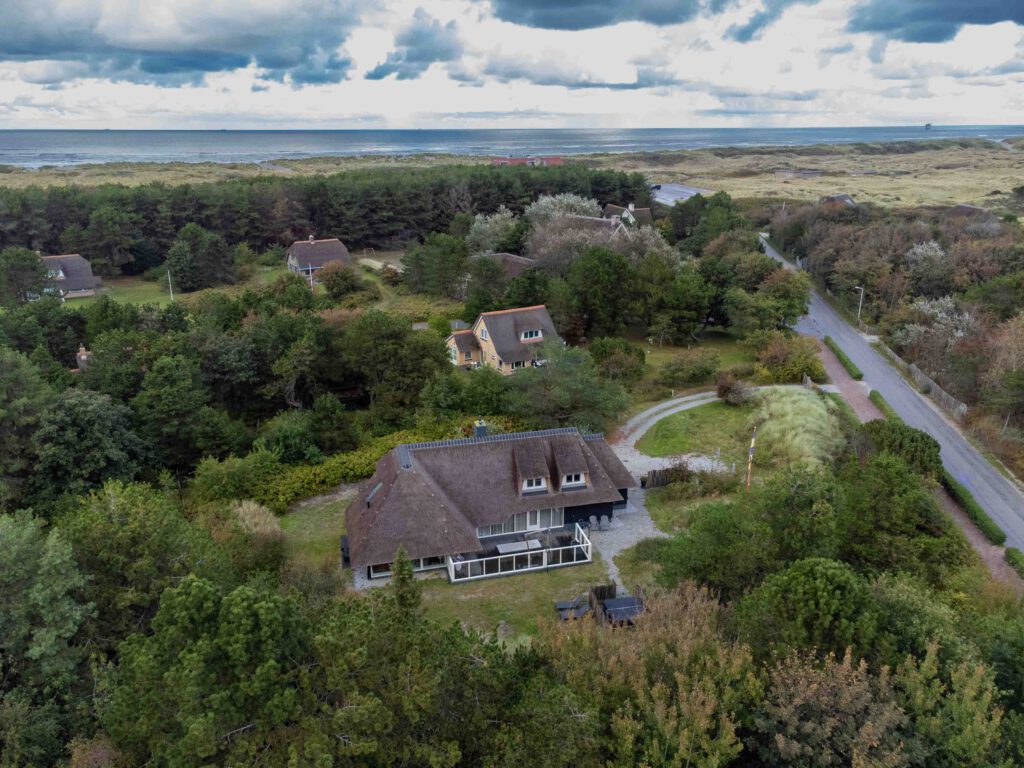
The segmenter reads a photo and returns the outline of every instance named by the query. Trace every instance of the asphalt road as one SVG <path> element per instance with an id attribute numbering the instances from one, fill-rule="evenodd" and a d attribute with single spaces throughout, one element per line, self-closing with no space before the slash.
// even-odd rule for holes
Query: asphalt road
<path id="1" fill-rule="evenodd" d="M 685 200 L 697 194 L 710 195 L 714 191 L 673 183 L 665 183 L 660 185 L 660 189 L 652 190 L 653 196 L 657 202 L 670 206 L 674 205 L 676 201 Z"/>
<path id="2" fill-rule="evenodd" d="M 819 337 L 831 336 L 863 373 L 865 382 L 880 393 L 906 423 L 933 436 L 939 442 L 943 462 L 947 470 L 970 490 L 978 502 L 1007 534 L 1007 545 L 1024 549 L 1024 495 L 983 457 L 938 411 L 934 405 L 909 385 L 884 357 L 880 354 L 828 304 L 814 290 L 812 294 L 808 314 L 800 318 L 796 326 L 798 332 Z M 787 266 L 792 266 L 762 238 L 766 253 Z"/>

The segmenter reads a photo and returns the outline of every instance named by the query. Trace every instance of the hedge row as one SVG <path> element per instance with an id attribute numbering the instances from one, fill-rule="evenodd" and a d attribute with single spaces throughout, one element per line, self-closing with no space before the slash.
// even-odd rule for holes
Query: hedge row
<path id="1" fill-rule="evenodd" d="M 898 421 L 902 421 L 891 406 L 877 390 L 871 390 L 869 394 L 869 399 L 883 414 L 886 418 L 890 418 Z"/>
<path id="2" fill-rule="evenodd" d="M 1006 535 L 977 502 L 969 490 L 952 476 L 947 470 L 943 470 L 942 483 L 951 496 L 956 500 L 989 541 L 997 545 L 1003 545 L 1006 540 Z"/>
<path id="3" fill-rule="evenodd" d="M 1005 558 L 1006 560 L 1023 579 L 1024 577 L 1024 552 L 1014 547 L 1009 547 L 1005 549 Z"/>
<path id="4" fill-rule="evenodd" d="M 824 336 L 824 342 L 829 349 L 833 352 L 852 378 L 859 381 L 863 379 L 863 373 L 830 336 Z"/>

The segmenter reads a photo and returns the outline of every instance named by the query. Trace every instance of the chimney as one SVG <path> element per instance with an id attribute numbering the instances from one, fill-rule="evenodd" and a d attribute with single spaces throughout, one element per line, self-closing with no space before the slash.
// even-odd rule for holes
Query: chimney
<path id="1" fill-rule="evenodd" d="M 311 244 L 315 242 L 315 238 L 314 234 L 310 234 L 308 240 L 310 244 Z"/>
<path id="2" fill-rule="evenodd" d="M 631 201 L 628 205 L 628 209 L 631 213 L 635 210 L 635 204 Z"/>
<path id="3" fill-rule="evenodd" d="M 473 434 L 474 438 L 483 438 L 488 436 L 488 427 L 485 421 L 479 418 L 478 418 L 474 424 L 474 432 Z"/>

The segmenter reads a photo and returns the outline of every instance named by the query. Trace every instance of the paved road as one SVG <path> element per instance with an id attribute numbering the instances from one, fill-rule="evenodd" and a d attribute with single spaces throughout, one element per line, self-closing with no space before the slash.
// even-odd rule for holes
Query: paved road
<path id="1" fill-rule="evenodd" d="M 698 194 L 709 195 L 713 194 L 712 190 L 703 189 L 674 183 L 665 183 L 660 185 L 660 189 L 652 190 L 654 198 L 657 202 L 670 206 L 674 205 L 677 200 L 685 200 Z"/>
<path id="2" fill-rule="evenodd" d="M 831 336 L 864 374 L 864 381 L 874 389 L 878 390 L 905 422 L 932 435 L 939 443 L 944 464 L 953 476 L 971 490 L 978 502 L 1007 534 L 1007 545 L 1024 549 L 1024 495 L 996 469 L 938 412 L 937 408 L 911 387 L 891 365 L 815 291 L 812 295 L 808 314 L 799 319 L 796 328 L 798 332 L 819 337 Z M 762 238 L 767 254 L 791 267 L 780 255 Z"/>

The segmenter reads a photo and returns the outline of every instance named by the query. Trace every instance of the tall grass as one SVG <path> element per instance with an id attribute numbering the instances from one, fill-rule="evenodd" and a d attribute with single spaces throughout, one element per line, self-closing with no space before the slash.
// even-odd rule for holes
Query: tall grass
<path id="1" fill-rule="evenodd" d="M 783 466 L 794 464 L 817 466 L 831 461 L 845 445 L 841 425 L 835 405 L 808 389 L 788 388 L 768 388 L 761 395 L 750 426 L 758 426 L 756 461 L 760 464 Z"/>

